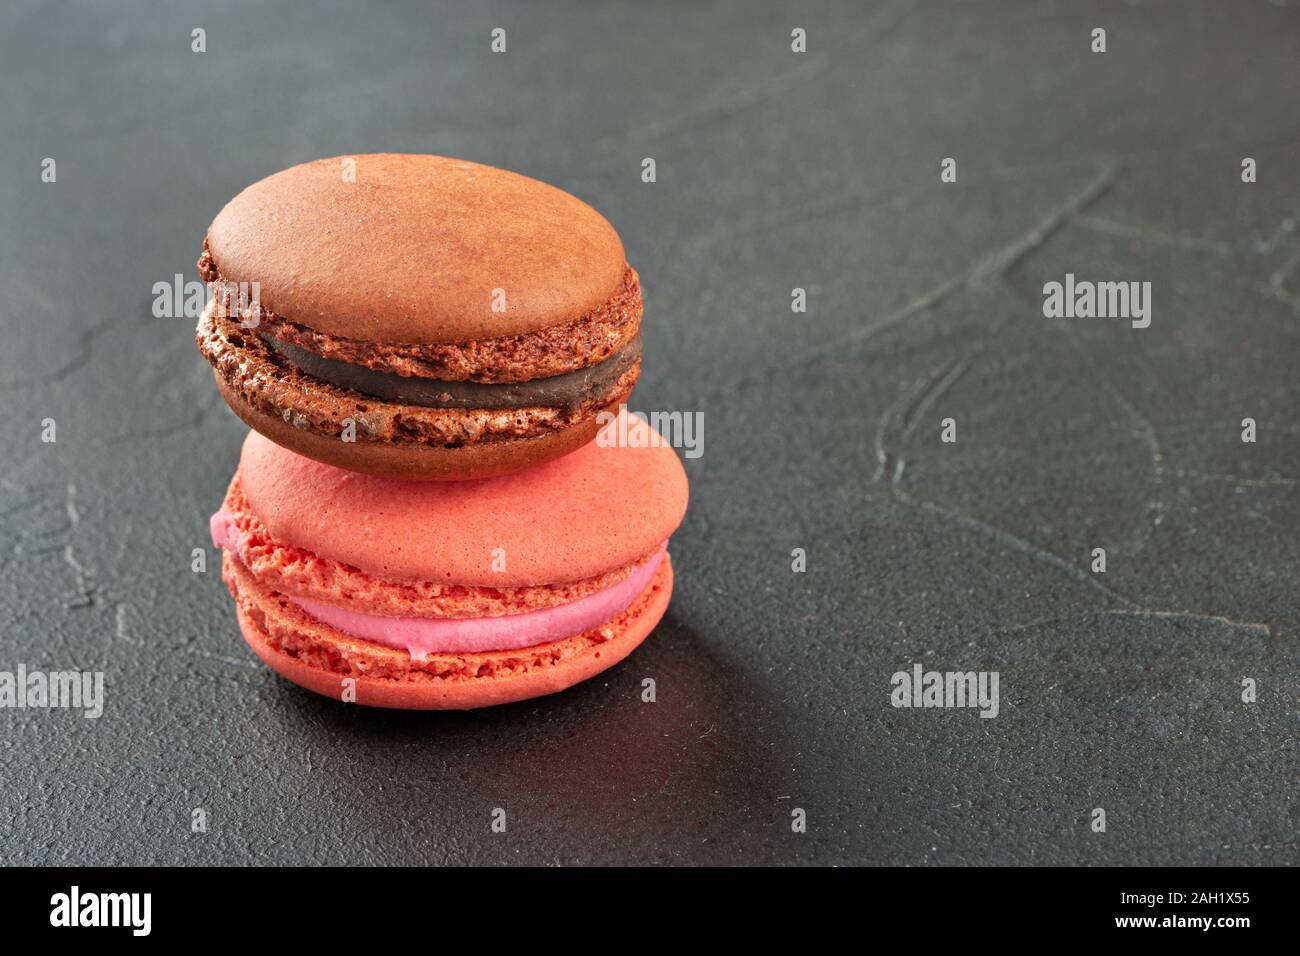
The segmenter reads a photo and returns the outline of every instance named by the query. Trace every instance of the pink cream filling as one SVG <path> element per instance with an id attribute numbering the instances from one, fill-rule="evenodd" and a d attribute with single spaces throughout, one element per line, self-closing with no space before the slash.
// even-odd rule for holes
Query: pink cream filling
<path id="1" fill-rule="evenodd" d="M 354 612 L 316 600 L 289 596 L 292 601 L 318 620 L 347 634 L 406 651 L 418 661 L 434 653 L 469 653 L 517 649 L 558 640 L 584 632 L 621 614 L 645 590 L 666 553 L 666 545 L 635 567 L 629 577 L 605 589 L 556 607 L 510 615 L 464 619 L 391 617 Z M 211 517 L 210 526 L 214 546 L 241 551 L 244 542 L 233 517 L 224 508 Z"/>

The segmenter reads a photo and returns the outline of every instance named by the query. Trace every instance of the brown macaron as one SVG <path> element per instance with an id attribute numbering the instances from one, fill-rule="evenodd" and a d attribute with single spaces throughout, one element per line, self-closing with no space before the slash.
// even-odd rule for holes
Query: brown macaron
<path id="1" fill-rule="evenodd" d="M 619 236 L 600 214 L 568 193 L 527 177 L 475 163 L 430 155 L 377 154 L 321 160 L 287 169 L 248 187 L 225 206 L 210 226 L 198 268 L 215 292 L 195 335 L 227 402 L 249 425 L 282 446 L 327 464 L 388 477 L 449 480 L 488 477 L 561 456 L 592 440 L 600 412 L 623 405 L 640 375 L 642 301 L 637 274 L 627 264 Z"/>

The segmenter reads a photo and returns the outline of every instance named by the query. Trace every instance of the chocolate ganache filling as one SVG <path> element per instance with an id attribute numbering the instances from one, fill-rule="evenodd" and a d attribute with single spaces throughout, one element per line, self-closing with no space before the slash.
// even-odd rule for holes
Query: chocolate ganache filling
<path id="1" fill-rule="evenodd" d="M 306 349 L 262 333 L 258 334 L 275 352 L 303 372 L 326 383 L 386 401 L 432 408 L 492 409 L 538 406 L 572 408 L 608 393 L 622 376 L 641 358 L 642 339 L 639 331 L 634 337 L 606 359 L 592 366 L 555 376 L 514 383 L 481 383 L 466 381 L 447 381 L 399 375 L 320 356 Z"/>

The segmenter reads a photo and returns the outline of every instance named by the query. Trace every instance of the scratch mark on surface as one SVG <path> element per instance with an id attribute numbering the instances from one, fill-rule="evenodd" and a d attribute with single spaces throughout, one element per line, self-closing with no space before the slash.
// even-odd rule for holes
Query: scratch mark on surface
<path id="1" fill-rule="evenodd" d="M 1177 477 L 1209 482 L 1211 481 L 1228 482 L 1243 487 L 1261 488 L 1274 487 L 1283 487 L 1292 488 L 1296 486 L 1298 479 L 1282 476 L 1277 476 L 1255 479 L 1229 474 L 1204 473 L 1192 470 L 1177 469 L 1172 473 Z"/>
<path id="2" fill-rule="evenodd" d="M 74 570 L 77 594 L 65 599 L 64 606 L 70 609 L 92 606 L 95 602 L 96 589 L 93 584 L 94 571 L 86 566 L 76 557 L 73 540 L 69 540 L 64 546 L 63 551 L 64 561 Z M 82 519 L 76 503 L 77 486 L 70 482 L 66 484 L 65 509 L 68 520 L 68 533 L 71 539 L 75 535 Z"/>
<path id="3" fill-rule="evenodd" d="M 621 131 L 600 141 L 598 145 L 603 147 L 626 141 L 634 134 L 646 140 L 673 135 L 705 123 L 716 122 L 816 79 L 835 62 L 827 54 L 816 54 L 789 71 L 770 75 L 761 81 L 742 88 L 723 92 L 714 96 L 675 116 L 642 124 L 635 128 Z"/>
<path id="4" fill-rule="evenodd" d="M 1135 553 L 1143 548 L 1149 539 L 1151 530 L 1160 526 L 1166 517 L 1167 509 L 1163 494 L 1166 482 L 1166 473 L 1162 444 L 1153 423 L 1140 412 L 1119 390 L 1105 371 L 1101 369 L 1079 342 L 1067 320 L 1057 317 L 1049 320 L 1062 334 L 1068 345 L 1090 370 L 1105 392 L 1137 426 L 1137 434 L 1147 447 L 1152 469 L 1153 498 L 1145 505 L 1151 519 L 1124 544 L 1124 549 Z M 1035 315 L 1034 304 L 1029 302 L 1018 289 L 1008 283 L 1007 286 L 1017 301 Z"/>
<path id="5" fill-rule="evenodd" d="M 221 407 L 220 393 L 210 389 L 208 394 L 199 399 L 193 411 L 174 423 L 149 429 L 92 437 L 87 440 L 87 445 L 114 445 L 174 437 L 186 432 L 201 428 L 210 413 Z"/>
<path id="6" fill-rule="evenodd" d="M 1115 608 L 1064 616 L 1044 617 L 1012 625 L 995 627 L 994 633 L 1005 634 L 1028 630 L 1054 624 L 1079 623 L 1101 615 L 1118 616 L 1164 620 L 1185 620 L 1197 622 L 1211 623 L 1272 637 L 1271 629 L 1267 624 L 1239 622 L 1224 616 L 1184 611 L 1160 610 L 1133 607 L 1129 608 Z"/>
<path id="7" fill-rule="evenodd" d="M 1271 629 L 1267 624 L 1239 622 L 1221 615 L 1211 615 L 1188 611 L 1172 611 L 1148 609 L 1138 607 L 1129 609 L 1113 609 L 1102 612 L 1109 615 L 1119 615 L 1160 619 L 1180 619 L 1216 623 L 1261 634 L 1266 637 L 1271 637 Z"/>
<path id="8" fill-rule="evenodd" d="M 872 481 L 879 482 L 885 474 L 893 470 L 894 455 L 887 446 L 886 437 L 893 426 L 896 418 L 902 417 L 901 442 L 909 437 L 927 410 L 962 377 L 985 346 L 988 338 L 1007 321 L 1004 317 L 995 322 L 976 344 L 960 358 L 927 376 L 920 377 L 888 407 L 878 421 L 874 442 L 877 462 Z"/>
<path id="9" fill-rule="evenodd" d="M 1187 249 L 1209 251 L 1225 254 L 1231 251 L 1233 244 L 1224 240 L 1206 239 L 1176 235 L 1135 225 L 1094 216 L 1079 212 L 1070 220 L 1070 224 L 1096 233 Z"/>
<path id="10" fill-rule="evenodd" d="M 1006 626 L 998 626 L 993 629 L 994 634 L 1004 634 L 1030 630 L 1053 624 L 1059 624 L 1083 621 L 1095 616 L 1096 612 L 1086 612 L 1081 614 L 1062 616 L 1055 616 L 1039 618 Z"/>
<path id="11" fill-rule="evenodd" d="M 214 661 L 225 665 L 254 670 L 262 670 L 260 666 L 252 661 L 230 658 L 191 646 L 181 648 L 181 652 L 188 656 Z"/>
<path id="12" fill-rule="evenodd" d="M 898 501 L 983 535 L 1010 549 L 1060 571 L 1077 582 L 1103 594 L 1122 607 L 1096 613 L 1155 618 L 1206 621 L 1271 636 L 1269 625 L 1238 622 L 1226 617 L 1187 611 L 1149 609 L 1101 582 L 1082 567 L 1006 529 L 938 503 L 910 496 L 903 483 L 908 461 L 891 447 L 888 438 L 895 419 L 902 413 L 904 425 L 900 438 L 906 439 L 927 409 L 964 374 L 987 342 L 985 335 L 961 358 L 942 371 L 918 380 L 888 407 L 878 422 L 875 441 L 876 467 L 873 482 L 890 473 L 890 494 Z M 1112 167 L 1036 228 L 976 266 L 967 276 L 967 284 L 975 284 L 990 276 L 1003 277 L 1006 270 L 1104 192 L 1114 181 L 1115 171 Z M 1158 527 L 1166 512 L 1161 490 L 1165 482 L 1164 453 L 1155 427 L 1094 363 L 1064 322 L 1057 320 L 1071 347 L 1094 372 L 1108 394 L 1136 424 L 1150 455 L 1156 494 L 1148 509 L 1153 512 L 1151 527 Z M 1017 631 L 1066 620 L 1061 618 L 1044 618 L 1003 629 Z M 1024 307 L 1030 305 L 1009 283 L 1004 282 Z M 932 297 L 949 284 L 932 289 Z"/>
<path id="13" fill-rule="evenodd" d="M 912 8 L 911 3 L 903 3 L 894 7 L 885 9 L 868 18 L 845 44 L 846 50 L 837 56 L 824 53 L 805 55 L 799 66 L 781 73 L 769 74 L 762 80 L 739 89 L 729 90 L 705 97 L 690 109 L 671 117 L 642 123 L 633 128 L 622 130 L 599 141 L 598 146 L 607 147 L 635 138 L 642 142 L 658 137 L 671 135 L 705 124 L 711 125 L 770 99 L 811 82 L 841 65 L 860 62 L 861 57 L 869 47 L 887 38 L 905 21 Z"/>
<path id="14" fill-rule="evenodd" d="M 857 328 L 833 347 L 838 348 L 847 342 L 858 342 L 868 339 L 916 314 L 929 311 L 941 304 L 961 290 L 975 286 L 1001 275 L 1054 234 L 1074 211 L 1096 200 L 1114 182 L 1115 168 L 1108 168 L 1082 191 L 1027 232 L 1011 241 L 998 251 L 978 261 L 966 272 L 942 282 L 896 311 L 875 322 Z M 823 348 L 821 352 L 825 353 L 831 349 Z"/>
<path id="15" fill-rule="evenodd" d="M 815 347 L 798 355 L 788 356 L 777 365 L 759 366 L 737 379 L 717 382 L 704 390 L 704 395 L 731 390 L 749 381 L 767 377 L 778 370 L 785 372 L 867 340 L 916 315 L 931 311 L 962 290 L 979 285 L 1002 274 L 1056 233 L 1071 216 L 1100 198 L 1114 183 L 1119 167 L 1111 165 L 1105 167 L 1082 189 L 1053 210 L 1034 226 L 993 253 L 976 262 L 965 271 L 941 282 L 895 311 L 877 320 L 859 326 L 848 333 L 825 340 Z"/>
<path id="16" fill-rule="evenodd" d="M 920 377 L 889 406 L 888 406 L 878 421 L 875 438 L 875 450 L 877 463 L 872 482 L 879 482 L 887 472 L 891 470 L 892 453 L 886 447 L 886 436 L 892 425 L 893 420 L 921 394 L 930 380 L 925 377 Z"/>
<path id="17" fill-rule="evenodd" d="M 787 229 L 791 226 L 859 211 L 880 198 L 896 198 L 897 190 L 881 190 L 877 193 L 840 192 L 827 196 L 823 196 L 793 205 L 785 206 L 753 216 L 729 218 L 717 221 L 712 229 L 692 234 L 682 240 L 683 252 L 705 247 L 738 237 L 777 228 Z"/>
<path id="18" fill-rule="evenodd" d="M 982 336 L 974 347 L 950 366 L 946 373 L 940 378 L 921 396 L 905 419 L 902 436 L 905 440 L 910 436 L 921 419 L 937 400 L 945 394 L 964 374 L 972 364 L 974 360 L 983 350 L 987 338 Z M 1005 321 L 1005 317 L 995 322 L 986 335 L 993 335 Z"/>
<path id="19" fill-rule="evenodd" d="M 977 282 L 1003 274 L 1032 251 L 1038 248 L 1072 218 L 1084 210 L 1106 193 L 1115 183 L 1120 167 L 1116 163 L 1103 167 L 1096 177 L 1078 193 L 1069 199 L 1027 232 L 977 264 L 972 271 L 971 280 Z"/>
<path id="20" fill-rule="evenodd" d="M 1284 264 L 1272 273 L 1269 279 L 1269 287 L 1275 297 L 1289 304 L 1295 305 L 1300 300 L 1288 287 L 1288 278 L 1300 262 L 1300 250 L 1297 250 Z"/>
<path id="21" fill-rule="evenodd" d="M 1136 602 L 1102 583 L 1093 575 L 1049 550 L 1033 543 L 1007 530 L 961 512 L 930 501 L 914 498 L 903 489 L 902 482 L 906 462 L 900 458 L 897 463 L 891 485 L 897 499 L 908 505 L 941 517 L 963 527 L 988 537 L 1010 549 L 1028 556 L 1037 561 L 1062 571 L 1075 581 L 1103 594 L 1122 605 L 1136 607 Z"/>
<path id="22" fill-rule="evenodd" d="M 95 343 L 98 338 L 119 325 L 142 320 L 134 316 L 114 316 L 81 331 L 78 336 L 76 352 L 64 364 L 49 372 L 39 375 L 0 381 L 0 389 L 16 388 L 42 384 L 54 384 L 64 381 L 89 363 L 93 357 Z"/>
<path id="23" fill-rule="evenodd" d="M 1076 581 L 1125 606 L 1136 606 L 1136 602 L 1103 584 L 1092 574 L 1054 553 L 1002 528 L 943 505 L 911 496 L 904 488 L 903 479 L 907 464 L 904 455 L 890 448 L 886 440 L 891 423 L 916 395 L 910 414 L 904 413 L 904 428 L 900 438 L 905 439 L 927 409 L 963 375 L 986 346 L 990 337 L 1008 319 L 1005 313 L 963 356 L 942 371 L 918 382 L 885 412 L 877 426 L 875 480 L 879 482 L 889 470 L 890 460 L 894 462 L 890 482 L 890 491 L 894 498 L 909 506 L 940 517 L 994 540 L 1004 546 L 1063 572 Z M 1028 231 L 978 263 L 967 273 L 932 290 L 931 296 L 942 295 L 945 288 L 980 284 L 991 278 L 1001 278 L 1008 269 L 1048 239 L 1074 214 L 1099 198 L 1115 181 L 1117 167 L 1111 166 L 1104 169 L 1083 188 Z"/>

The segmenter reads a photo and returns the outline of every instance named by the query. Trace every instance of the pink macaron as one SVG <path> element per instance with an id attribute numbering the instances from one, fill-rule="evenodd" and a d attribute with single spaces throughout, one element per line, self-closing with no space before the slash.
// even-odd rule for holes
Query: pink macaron
<path id="1" fill-rule="evenodd" d="M 413 482 L 360 474 L 301 457 L 251 432 L 222 507 L 210 520 L 214 544 L 223 549 L 223 577 L 235 600 L 240 629 L 255 653 L 279 674 L 317 693 L 372 706 L 420 709 L 465 709 L 519 700 L 559 691 L 619 663 L 649 634 L 667 609 L 674 576 L 666 545 L 684 516 L 689 488 L 678 457 L 647 425 L 623 412 L 624 419 L 572 454 L 507 476 L 455 483 Z"/>

